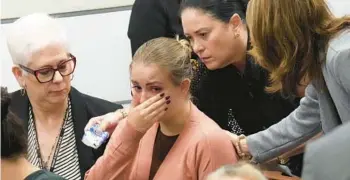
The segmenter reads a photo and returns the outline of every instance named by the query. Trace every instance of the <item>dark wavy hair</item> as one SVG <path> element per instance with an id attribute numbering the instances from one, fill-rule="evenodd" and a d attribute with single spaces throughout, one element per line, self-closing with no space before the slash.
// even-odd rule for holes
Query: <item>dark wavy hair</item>
<path id="1" fill-rule="evenodd" d="M 1 87 L 1 159 L 15 159 L 26 154 L 27 148 L 27 143 L 26 132 L 24 126 L 22 122 L 14 113 L 9 110 L 11 99 L 8 93 L 6 88 Z"/>

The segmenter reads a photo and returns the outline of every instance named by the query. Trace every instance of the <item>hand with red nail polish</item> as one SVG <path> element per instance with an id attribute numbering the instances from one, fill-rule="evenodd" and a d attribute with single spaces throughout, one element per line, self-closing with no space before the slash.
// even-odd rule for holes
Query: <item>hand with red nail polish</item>
<path id="1" fill-rule="evenodd" d="M 130 110 L 128 115 L 127 120 L 137 131 L 141 132 L 145 132 L 156 122 L 163 116 L 168 108 L 168 104 L 170 103 L 170 96 L 166 96 L 166 98 L 164 93 L 161 93 L 147 100 L 135 107 L 132 101 L 132 106 Z"/>

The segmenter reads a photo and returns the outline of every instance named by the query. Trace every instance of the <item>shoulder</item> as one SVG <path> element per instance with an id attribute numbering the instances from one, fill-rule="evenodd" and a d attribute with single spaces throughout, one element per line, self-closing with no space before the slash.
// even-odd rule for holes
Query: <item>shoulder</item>
<path id="1" fill-rule="evenodd" d="M 336 68 L 337 66 L 350 56 L 350 30 L 343 30 L 345 31 L 339 33 L 338 35 L 334 37 L 330 40 L 327 52 L 326 59 L 326 65 L 329 66 L 334 66 L 331 68 Z"/>
<path id="2" fill-rule="evenodd" d="M 216 169 L 225 164 L 229 164 L 237 162 L 238 158 L 235 150 L 233 145 L 225 131 L 219 128 L 218 129 L 214 129 L 209 129 L 208 131 L 202 132 L 201 136 L 197 140 L 197 142 L 193 144 L 190 148 L 189 154 L 192 158 L 188 159 L 194 161 L 195 164 L 204 169 L 199 171 L 205 171 L 204 168 L 211 171 Z M 195 158 L 195 160 L 192 159 Z"/>
<path id="3" fill-rule="evenodd" d="M 350 30 L 344 30 L 340 32 L 329 41 L 329 44 L 328 51 L 333 51 L 340 52 L 344 50 L 346 50 L 350 48 Z"/>
<path id="4" fill-rule="evenodd" d="M 224 147 L 228 148 L 229 147 L 233 147 L 228 135 L 225 132 L 225 131 L 220 128 L 216 123 L 216 122 L 211 119 L 201 112 L 202 113 L 198 115 L 197 123 L 198 123 L 196 128 L 195 129 L 197 139 L 196 140 L 196 148 L 199 148 L 204 151 L 210 151 L 218 147 Z"/>
<path id="5" fill-rule="evenodd" d="M 81 101 L 85 106 L 88 110 L 93 110 L 97 112 L 100 112 L 100 114 L 103 114 L 123 108 L 122 105 L 118 104 L 105 100 L 85 94 L 84 94 L 80 92 L 76 89 L 72 87 L 70 94 L 72 102 L 72 104 L 76 101 Z"/>
<path id="6" fill-rule="evenodd" d="M 31 174 L 24 179 L 26 180 L 65 180 L 64 178 L 57 175 L 53 173 L 43 170 L 40 170 L 36 171 Z"/>

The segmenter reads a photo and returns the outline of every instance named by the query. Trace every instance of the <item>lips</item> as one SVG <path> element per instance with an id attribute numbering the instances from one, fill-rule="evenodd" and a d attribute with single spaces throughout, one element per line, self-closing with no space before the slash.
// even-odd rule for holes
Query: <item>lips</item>
<path id="1" fill-rule="evenodd" d="M 204 63 L 209 61 L 210 59 L 210 57 L 201 57 L 199 58 L 203 61 L 201 62 L 205 62 Z"/>
<path id="2" fill-rule="evenodd" d="M 56 94 L 61 94 L 65 93 L 65 89 L 61 90 L 55 91 L 51 91 L 51 93 Z"/>

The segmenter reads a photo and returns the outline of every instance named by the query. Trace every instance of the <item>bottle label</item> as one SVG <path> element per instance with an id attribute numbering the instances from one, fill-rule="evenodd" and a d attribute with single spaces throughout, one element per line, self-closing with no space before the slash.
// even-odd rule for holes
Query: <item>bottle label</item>
<path id="1" fill-rule="evenodd" d="M 98 124 L 93 125 L 93 126 L 86 130 L 85 131 L 84 135 L 82 139 L 82 142 L 86 145 L 95 149 L 99 148 L 102 144 L 106 142 L 106 141 L 109 137 L 109 133 L 108 132 L 104 132 L 99 128 L 99 124 Z"/>

